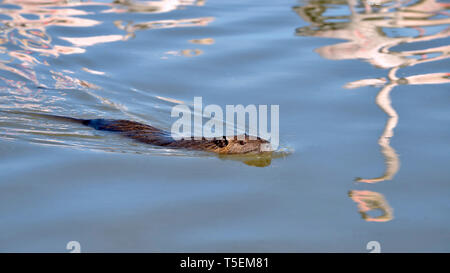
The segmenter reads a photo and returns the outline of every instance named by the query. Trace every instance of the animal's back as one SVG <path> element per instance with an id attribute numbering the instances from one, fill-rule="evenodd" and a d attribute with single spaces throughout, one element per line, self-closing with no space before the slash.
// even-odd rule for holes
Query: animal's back
<path id="1" fill-rule="evenodd" d="M 138 122 L 125 120 L 97 119 L 86 120 L 86 121 L 82 123 L 97 130 L 116 132 L 120 133 L 125 136 L 136 140 L 141 142 L 155 145 L 164 146 L 168 145 L 175 141 L 168 132 L 162 130 L 149 125 L 143 124 Z"/>

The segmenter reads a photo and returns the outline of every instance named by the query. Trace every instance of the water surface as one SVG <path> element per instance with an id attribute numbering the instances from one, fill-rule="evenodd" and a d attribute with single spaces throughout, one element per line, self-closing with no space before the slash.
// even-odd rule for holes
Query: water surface
<path id="1" fill-rule="evenodd" d="M 367 241 L 379 241 L 383 252 L 450 251 L 450 195 L 449 64 L 449 4 L 435 0 L 359 2 L 355 0 L 207 1 L 40 1 L 1 1 L 0 11 L 0 109 L 8 111 L 0 113 L 0 251 L 66 252 L 67 241 L 79 241 L 84 252 L 110 251 L 183 252 L 213 251 L 290 252 L 366 252 Z M 194 96 L 202 96 L 204 104 L 280 105 L 280 148 L 290 153 L 272 159 L 266 167 L 254 167 L 233 159 L 186 151 L 165 149 L 137 143 L 116 135 L 73 124 L 16 112 L 45 113 L 85 118 L 96 117 L 132 119 L 168 130 L 174 120 L 170 116 L 171 107 L 180 103 L 192 105 Z"/>

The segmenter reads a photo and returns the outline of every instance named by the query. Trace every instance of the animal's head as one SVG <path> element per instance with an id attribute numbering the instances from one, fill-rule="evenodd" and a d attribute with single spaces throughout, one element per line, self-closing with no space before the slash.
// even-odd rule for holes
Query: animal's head
<path id="1" fill-rule="evenodd" d="M 273 151 L 269 141 L 263 139 L 259 137 L 248 136 L 247 134 L 238 136 L 230 137 L 224 137 L 220 139 L 213 140 L 216 147 L 213 151 L 220 154 L 238 154 L 257 153 L 268 152 Z"/>

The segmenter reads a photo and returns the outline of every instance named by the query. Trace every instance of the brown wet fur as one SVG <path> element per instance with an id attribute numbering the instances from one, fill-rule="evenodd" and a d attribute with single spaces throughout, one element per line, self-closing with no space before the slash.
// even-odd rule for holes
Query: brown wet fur
<path id="1" fill-rule="evenodd" d="M 187 139 L 176 140 L 172 138 L 170 133 L 154 127 L 136 122 L 127 120 L 111 120 L 97 119 L 95 120 L 82 120 L 81 122 L 86 125 L 94 128 L 98 130 L 103 130 L 107 131 L 118 132 L 125 136 L 144 143 L 165 147 L 176 148 L 180 148 L 213 152 L 220 154 L 240 154 L 263 153 L 262 148 L 262 144 L 268 144 L 269 142 L 258 137 L 251 137 L 247 135 L 242 135 L 229 137 L 215 138 L 205 138 L 197 139 L 192 137 Z"/>

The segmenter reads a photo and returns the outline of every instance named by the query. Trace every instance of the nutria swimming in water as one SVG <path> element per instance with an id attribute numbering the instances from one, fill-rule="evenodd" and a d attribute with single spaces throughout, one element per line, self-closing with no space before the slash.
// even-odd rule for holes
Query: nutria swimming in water
<path id="1" fill-rule="evenodd" d="M 65 121 L 76 122 L 93 128 L 97 130 L 116 132 L 140 142 L 170 148 L 182 148 L 187 149 L 213 152 L 219 154 L 253 154 L 262 153 L 270 151 L 270 143 L 266 140 L 256 137 L 251 137 L 247 134 L 238 136 L 228 137 L 224 136 L 219 138 L 206 138 L 196 139 L 193 137 L 176 140 L 172 138 L 171 133 L 151 126 L 133 121 L 125 120 L 101 119 L 82 119 L 44 114 L 26 113 L 28 114 L 48 117 Z"/>

